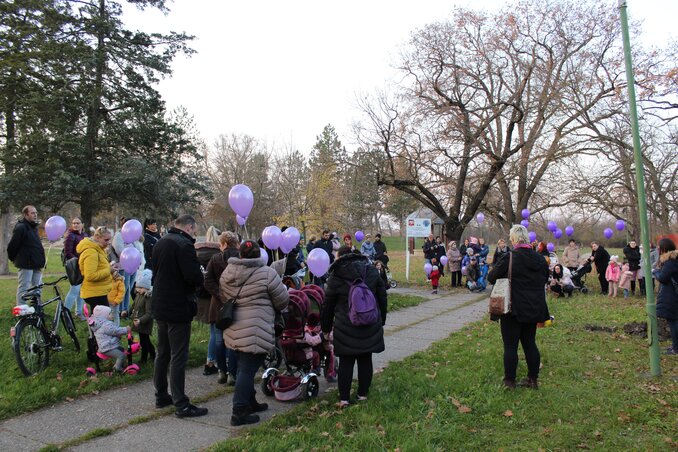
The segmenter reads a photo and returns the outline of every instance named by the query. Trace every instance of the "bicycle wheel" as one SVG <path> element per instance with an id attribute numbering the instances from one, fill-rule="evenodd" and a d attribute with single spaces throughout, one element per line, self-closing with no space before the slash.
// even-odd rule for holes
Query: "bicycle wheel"
<path id="1" fill-rule="evenodd" d="M 73 341 L 75 348 L 76 352 L 80 352 L 80 346 L 78 338 L 77 339 L 75 324 L 73 320 L 72 315 L 69 309 L 63 306 L 62 315 L 62 320 L 65 328 L 69 335 Z"/>
<path id="2" fill-rule="evenodd" d="M 49 363 L 49 339 L 46 331 L 38 327 L 38 318 L 24 318 L 16 325 L 16 335 L 14 341 L 14 347 L 15 357 L 21 371 L 27 376 L 33 375 L 45 369 Z"/>

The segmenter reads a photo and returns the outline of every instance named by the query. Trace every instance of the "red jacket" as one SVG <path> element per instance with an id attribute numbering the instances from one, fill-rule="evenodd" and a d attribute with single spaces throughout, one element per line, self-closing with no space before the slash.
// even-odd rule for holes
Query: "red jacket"
<path id="1" fill-rule="evenodd" d="M 440 277 L 440 273 L 439 270 L 432 270 L 430 274 L 430 278 L 432 282 L 432 286 L 433 285 L 437 286 Z"/>

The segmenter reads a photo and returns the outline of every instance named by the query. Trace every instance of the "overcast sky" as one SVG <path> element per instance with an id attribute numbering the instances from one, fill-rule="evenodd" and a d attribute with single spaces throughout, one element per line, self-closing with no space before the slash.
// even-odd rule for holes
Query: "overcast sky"
<path id="1" fill-rule="evenodd" d="M 373 93 L 396 75 L 391 65 L 397 60 L 398 48 L 406 42 L 411 32 L 427 24 L 448 17 L 455 3 L 492 10 L 504 3 L 496 0 L 361 0 L 326 1 L 274 0 L 247 1 L 215 0 L 175 0 L 167 4 L 172 11 L 166 16 L 152 9 L 141 13 L 126 7 L 125 20 L 129 28 L 152 32 L 182 31 L 197 36 L 191 45 L 198 53 L 189 58 L 180 57 L 173 63 L 174 75 L 169 79 L 162 81 L 158 88 L 170 109 L 183 104 L 193 115 L 204 139 L 211 145 L 220 134 L 248 134 L 265 142 L 273 148 L 293 148 L 308 153 L 325 125 L 332 124 L 349 150 L 353 148 L 349 126 L 361 117 L 355 106 L 355 99 L 362 93 Z M 644 39 L 662 46 L 670 37 L 677 38 L 675 21 L 678 16 L 678 0 L 627 0 L 630 18 L 644 19 Z"/>

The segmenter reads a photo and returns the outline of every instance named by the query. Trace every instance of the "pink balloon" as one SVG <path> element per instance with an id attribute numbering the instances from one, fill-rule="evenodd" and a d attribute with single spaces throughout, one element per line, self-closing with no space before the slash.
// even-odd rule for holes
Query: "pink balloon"
<path id="1" fill-rule="evenodd" d="M 120 262 L 121 266 L 126 272 L 131 274 L 136 272 L 139 268 L 141 263 L 141 253 L 133 246 L 126 246 L 123 250 L 120 255 Z"/>
<path id="2" fill-rule="evenodd" d="M 45 226 L 45 231 L 49 241 L 55 241 L 62 237 L 65 232 L 66 232 L 67 226 L 66 222 L 64 218 L 60 216 L 52 216 L 46 221 Z"/>
<path id="3" fill-rule="evenodd" d="M 297 246 L 299 242 L 300 238 L 300 233 L 297 229 L 293 227 L 288 227 L 281 235 L 281 240 L 280 247 L 283 253 L 287 254 Z"/>
<path id="4" fill-rule="evenodd" d="M 322 276 L 326 274 L 330 264 L 329 256 L 325 250 L 320 248 L 314 248 L 309 254 L 307 260 L 307 265 L 309 269 L 314 275 L 318 276 Z"/>
<path id="5" fill-rule="evenodd" d="M 356 230 L 355 237 L 358 242 L 360 242 L 364 239 L 364 235 L 363 231 L 359 231 L 361 230 L 357 231 Z"/>
<path id="6" fill-rule="evenodd" d="M 238 184 L 233 186 L 229 192 L 228 198 L 230 206 L 234 212 L 244 218 L 248 216 L 252 209 L 254 201 L 252 190 L 247 186 L 242 184 Z"/>
<path id="7" fill-rule="evenodd" d="M 426 263 L 424 266 L 424 270 L 426 274 L 426 275 L 430 275 L 430 274 L 432 270 L 432 265 L 430 263 Z"/>
<path id="8" fill-rule="evenodd" d="M 246 218 L 241 217 L 240 215 L 236 214 L 236 221 L 238 225 L 243 226 L 244 226 L 246 222 Z"/>
<path id="9" fill-rule="evenodd" d="M 121 229 L 121 236 L 125 244 L 129 244 L 139 239 L 142 235 L 142 226 L 140 222 L 135 219 L 131 219 L 124 223 Z"/>
<path id="10" fill-rule="evenodd" d="M 441 255 L 440 261 L 443 266 L 448 264 L 448 260 L 447 256 L 443 255 L 442 257 Z"/>
<path id="11" fill-rule="evenodd" d="M 276 226 L 268 226 L 263 230 L 262 235 L 262 239 L 267 248 L 274 250 L 279 248 L 281 242 L 282 236 L 281 230 Z"/>

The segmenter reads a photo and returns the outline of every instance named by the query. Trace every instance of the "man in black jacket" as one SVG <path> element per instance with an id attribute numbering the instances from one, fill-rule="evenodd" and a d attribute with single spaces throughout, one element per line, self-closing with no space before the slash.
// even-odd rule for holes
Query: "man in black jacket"
<path id="1" fill-rule="evenodd" d="M 13 231 L 12 237 L 7 247 L 8 258 L 12 261 L 17 268 L 18 278 L 18 283 L 16 295 L 16 305 L 22 304 L 21 296 L 31 287 L 41 284 L 42 269 L 46 262 L 44 250 L 37 230 L 38 224 L 38 218 L 37 209 L 31 205 L 27 205 L 22 210 L 23 218 L 17 222 Z"/>
<path id="2" fill-rule="evenodd" d="M 592 241 L 591 246 L 592 252 L 589 260 L 594 263 L 597 271 L 602 293 L 604 295 L 608 294 L 609 286 L 606 276 L 606 272 L 610 259 L 610 255 L 598 241 Z"/>
<path id="3" fill-rule="evenodd" d="M 375 235 L 374 247 L 375 253 L 375 259 L 381 261 L 387 268 L 388 266 L 389 258 L 387 254 L 387 249 L 385 243 L 380 239 L 382 238 L 380 232 Z"/>
<path id="4" fill-rule="evenodd" d="M 203 285 L 203 276 L 194 246 L 195 241 L 196 221 L 191 215 L 183 215 L 175 220 L 174 225 L 154 246 L 152 254 L 153 287 L 152 302 L 152 311 L 158 325 L 158 340 L 154 376 L 156 407 L 161 408 L 174 404 L 176 408 L 175 415 L 180 418 L 202 416 L 207 414 L 207 408 L 199 408 L 191 404 L 184 392 L 185 380 L 185 367 L 188 361 L 191 326 L 191 322 L 197 310 L 196 297 L 196 289 Z M 169 367 L 171 396 L 168 392 L 167 372 Z"/>

